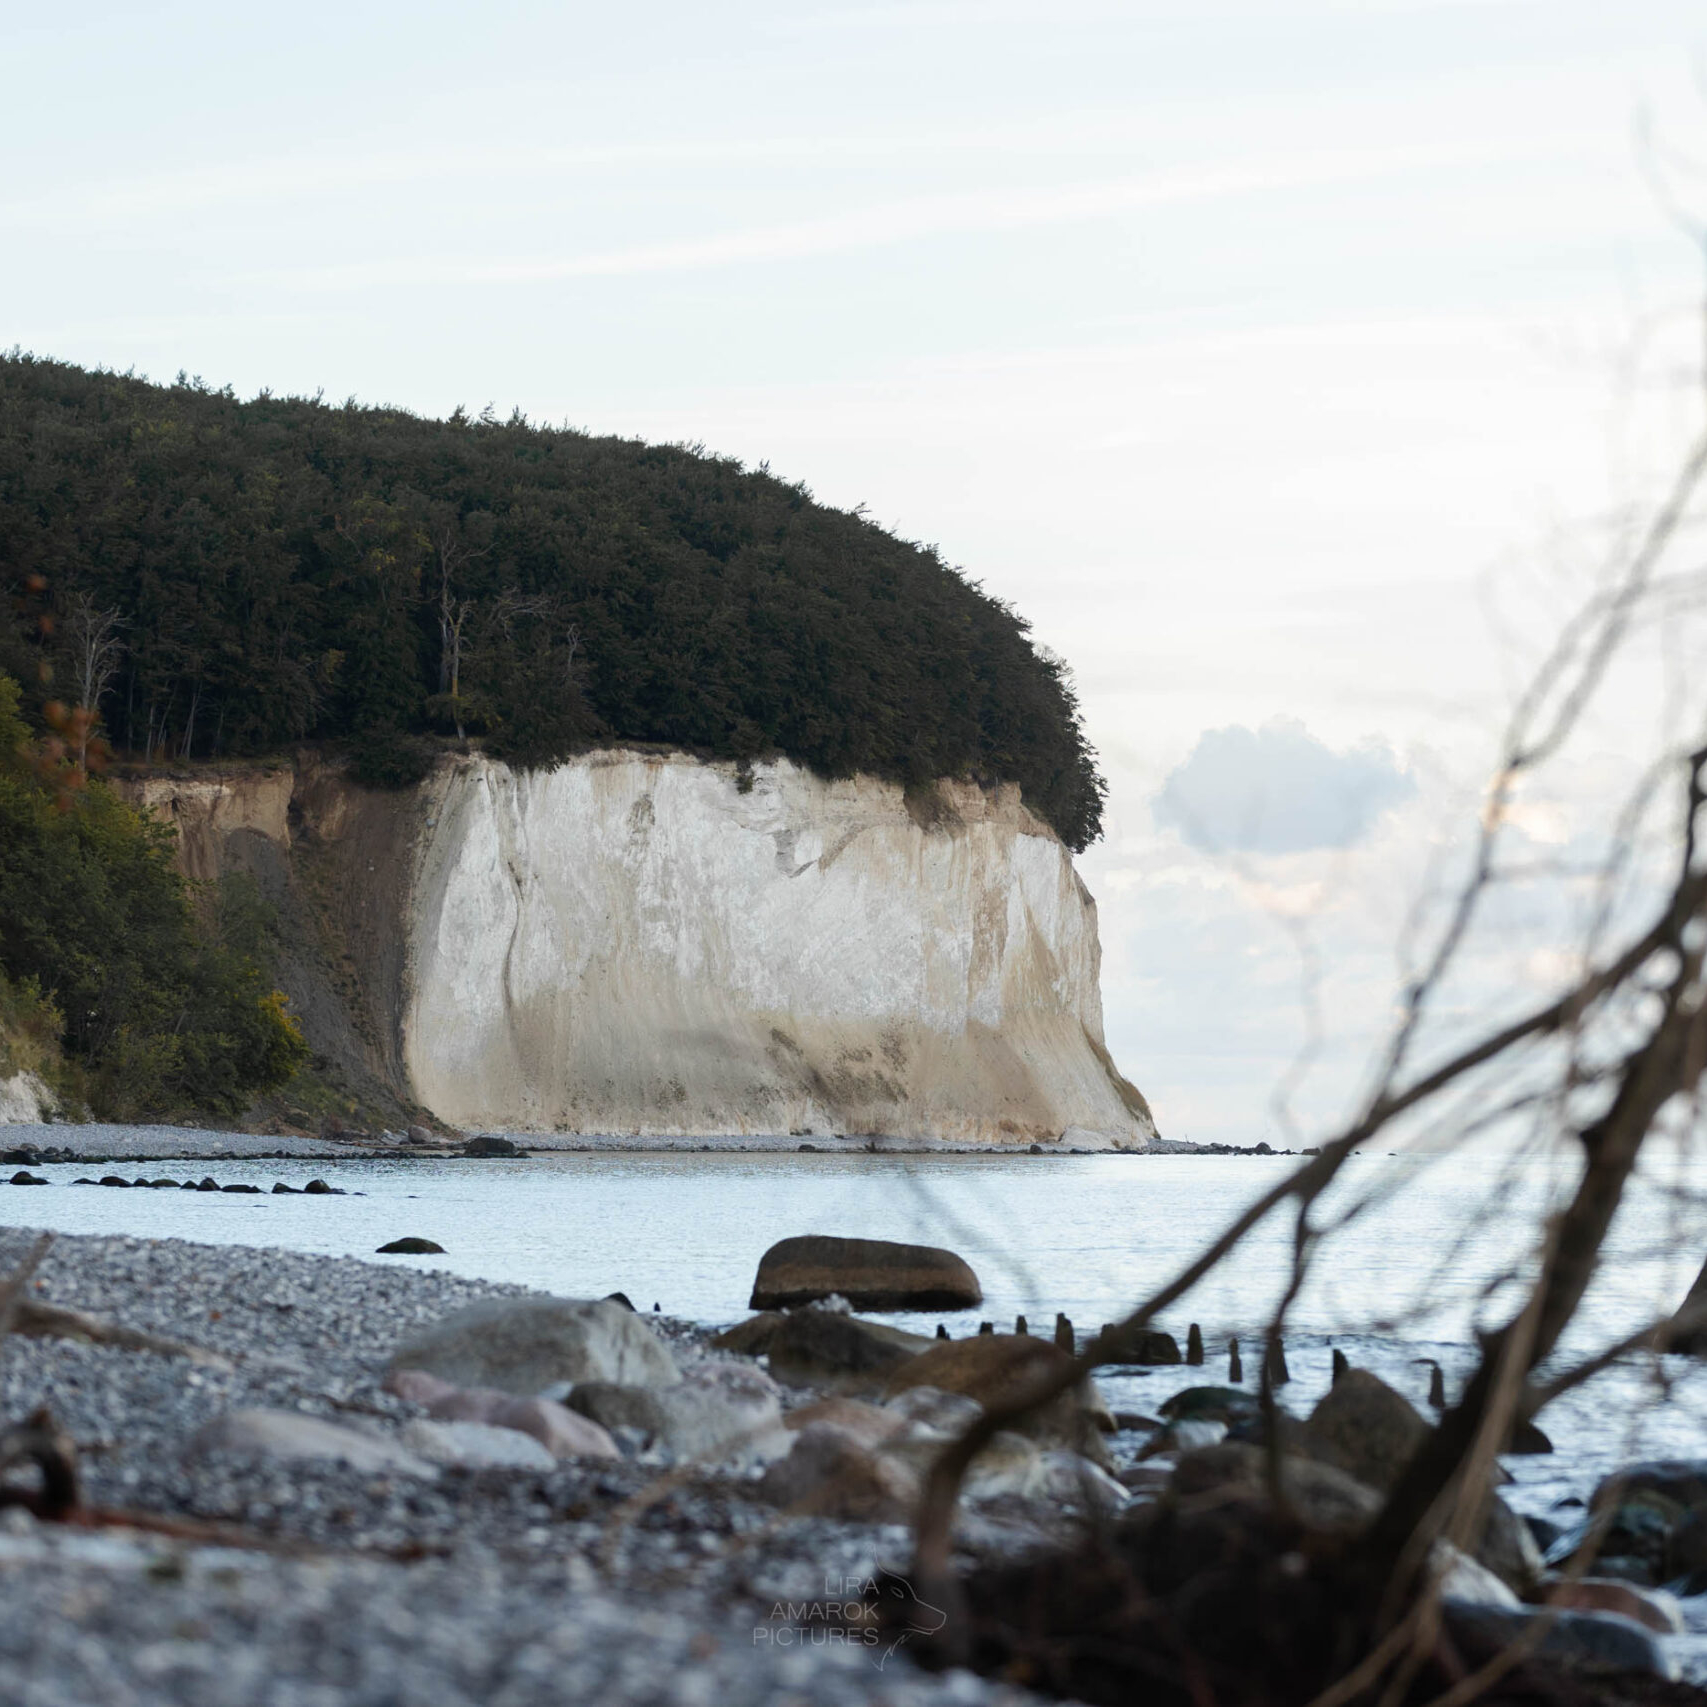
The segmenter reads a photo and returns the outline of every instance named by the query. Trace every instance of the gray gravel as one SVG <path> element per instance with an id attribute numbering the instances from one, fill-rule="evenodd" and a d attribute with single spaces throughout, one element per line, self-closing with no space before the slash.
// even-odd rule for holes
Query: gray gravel
<path id="1" fill-rule="evenodd" d="M 281 1552 L 189 1545 L 133 1530 L 78 1532 L 0 1514 L 0 1700 L 38 1707 L 78 1704 L 311 1707 L 449 1707 L 595 1701 L 742 1707 L 748 1704 L 889 1702 L 897 1707 L 1016 1706 L 1033 1698 L 964 1674 L 936 1678 L 826 1631 L 803 1632 L 775 1614 L 778 1602 L 824 1599 L 826 1582 L 869 1577 L 879 1564 L 905 1562 L 903 1529 L 780 1519 L 735 1475 L 691 1480 L 636 1513 L 622 1508 L 658 1475 L 649 1463 L 563 1464 L 551 1471 L 443 1471 L 436 1480 L 359 1474 L 339 1466 L 182 1462 L 181 1446 L 200 1424 L 232 1405 L 284 1406 L 387 1432 L 418 1411 L 379 1389 L 384 1360 L 405 1333 L 473 1300 L 523 1289 L 348 1260 L 169 1241 L 61 1236 L 40 1269 L 38 1296 L 222 1352 L 231 1371 L 77 1342 L 9 1338 L 0 1354 L 0 1418 L 16 1418 L 45 1401 L 78 1442 L 92 1503 L 237 1523 Z M 688 1324 L 652 1319 L 682 1359 L 697 1356 L 703 1335 Z M 0 1228 L 0 1273 L 11 1269 L 34 1235 Z M 987 1520 L 989 1547 L 1011 1543 L 998 1518 Z"/>
<path id="2" fill-rule="evenodd" d="M 349 1146 L 315 1138 L 253 1134 L 156 1125 L 55 1123 L 49 1124 L 0 1123 L 0 1152 L 28 1146 L 43 1152 L 57 1151 L 73 1158 L 108 1157 L 138 1160 L 166 1160 L 190 1158 L 294 1157 L 313 1158 L 362 1154 Z"/>

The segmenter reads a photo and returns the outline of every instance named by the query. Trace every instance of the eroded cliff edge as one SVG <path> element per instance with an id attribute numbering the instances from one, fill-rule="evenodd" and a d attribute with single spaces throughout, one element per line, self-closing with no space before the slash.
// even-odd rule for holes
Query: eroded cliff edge
<path id="1" fill-rule="evenodd" d="M 1103 1046 L 1095 907 L 1057 836 L 1024 808 L 1017 789 L 942 783 L 914 793 L 867 777 L 830 783 L 786 761 L 738 769 L 681 755 L 615 748 L 530 774 L 478 757 L 448 761 L 416 792 L 375 795 L 315 759 L 263 775 L 149 779 L 140 795 L 177 823 L 187 870 L 206 877 L 235 862 L 255 871 L 286 917 L 289 983 L 316 1051 L 352 1082 L 459 1126 L 649 1136 L 794 1132 L 1021 1143 L 1039 1141 L 1143 1147 L 1155 1132 L 1141 1095 L 1116 1072 Z"/>

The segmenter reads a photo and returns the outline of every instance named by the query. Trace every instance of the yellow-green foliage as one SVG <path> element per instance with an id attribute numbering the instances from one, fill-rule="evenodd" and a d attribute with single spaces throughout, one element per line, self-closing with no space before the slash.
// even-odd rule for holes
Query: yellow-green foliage
<path id="1" fill-rule="evenodd" d="M 289 1078 L 308 1053 L 301 1034 L 264 970 L 271 955 L 267 913 L 252 885 L 233 879 L 199 908 L 173 863 L 170 831 L 130 806 L 100 780 L 87 780 L 23 738 L 16 685 L 0 675 L 0 966 L 20 1017 L 16 1030 L 22 1040 L 57 1033 L 60 1045 L 87 1079 L 89 1101 L 98 1112 L 118 1119 L 196 1109 L 231 1115 Z"/>
<path id="2" fill-rule="evenodd" d="M 34 978 L 15 984 L 0 973 L 0 1078 L 9 1078 L 22 1071 L 32 1072 L 51 1084 L 57 1079 L 61 1061 L 59 1043 L 64 1017 L 42 993 Z"/>

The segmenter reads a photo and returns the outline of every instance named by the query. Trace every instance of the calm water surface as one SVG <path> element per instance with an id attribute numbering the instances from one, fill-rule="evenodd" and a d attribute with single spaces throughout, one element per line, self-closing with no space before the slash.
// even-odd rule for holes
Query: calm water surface
<path id="1" fill-rule="evenodd" d="M 5 1219 L 59 1230 L 238 1243 L 363 1258 L 398 1235 L 425 1235 L 447 1247 L 443 1257 L 382 1259 L 586 1297 L 622 1289 L 638 1304 L 714 1324 L 741 1318 L 762 1251 L 785 1235 L 818 1232 L 950 1245 L 974 1264 L 987 1296 L 982 1309 L 946 1318 L 957 1337 L 987 1318 L 1006 1328 L 1018 1312 L 1047 1332 L 1059 1310 L 1090 1331 L 1171 1277 L 1249 1201 L 1298 1165 L 1285 1157 L 902 1157 L 871 1154 L 559 1154 L 522 1161 L 394 1161 L 63 1164 L 40 1167 L 54 1189 L 8 1190 Z M 1470 1367 L 1470 1330 L 1492 1278 L 1521 1257 L 1536 1214 L 1558 1182 L 1536 1165 L 1512 1173 L 1494 1156 L 1437 1163 L 1364 1155 L 1352 1161 L 1327 1215 L 1363 1206 L 1336 1236 L 1292 1314 L 1290 1407 L 1302 1411 L 1325 1389 L 1333 1344 L 1423 1401 L 1429 1356 L 1446 1367 L 1450 1389 Z M 1692 1361 L 1667 1359 L 1672 1393 L 1659 1405 L 1648 1365 L 1616 1370 L 1560 1402 L 1542 1419 L 1561 1449 L 1554 1457 L 1516 1461 L 1518 1503 L 1539 1511 L 1637 1452 L 1707 1455 L 1707 1379 Z M 1707 1245 L 1707 1166 L 1672 1167 L 1634 1191 L 1580 1325 L 1576 1343 L 1589 1350 L 1683 1296 Z M 1279 1220 L 1255 1232 L 1235 1256 L 1162 1320 L 1182 1339 L 1189 1320 L 1203 1324 L 1216 1380 L 1227 1335 L 1253 1342 L 1290 1262 L 1291 1226 Z M 76 1176 L 102 1172 L 300 1185 L 319 1174 L 361 1196 L 296 1198 L 69 1187 Z M 1163 1371 L 1102 1377 L 1115 1406 L 1149 1409 L 1200 1373 Z M 938 1315 L 894 1319 L 932 1332 Z"/>

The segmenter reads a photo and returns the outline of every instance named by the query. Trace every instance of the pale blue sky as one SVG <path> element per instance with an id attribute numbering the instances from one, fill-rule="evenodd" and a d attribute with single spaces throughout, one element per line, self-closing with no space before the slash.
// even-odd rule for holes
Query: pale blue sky
<path id="1" fill-rule="evenodd" d="M 1690 253 L 1656 208 L 1633 136 L 1645 106 L 1680 145 L 1707 154 L 1698 5 L 1580 2 L 1149 4 L 912 0 L 908 4 L 99 6 L 3 6 L 7 102 L 0 109 L 0 340 L 76 361 L 447 411 L 459 403 L 708 446 L 772 468 L 927 541 L 1018 605 L 1074 664 L 1112 784 L 1109 839 L 1083 862 L 1102 904 L 1110 1044 L 1175 1133 L 1262 1136 L 1264 1095 L 1298 1036 L 1293 948 L 1265 911 L 1323 873 L 1229 873 L 1152 821 L 1149 802 L 1205 730 L 1295 718 L 1336 748 L 1382 739 L 1419 768 L 1416 813 L 1444 813 L 1472 777 L 1524 644 L 1489 626 L 1487 596 L 1531 598 L 1528 566 L 1662 466 L 1675 409 L 1649 406 L 1621 361 L 1648 330 L 1663 348 L 1697 289 Z M 1398 902 L 1393 877 L 1336 854 L 1335 893 L 1359 898 L 1328 921 L 1352 1036 L 1380 992 Z"/>

